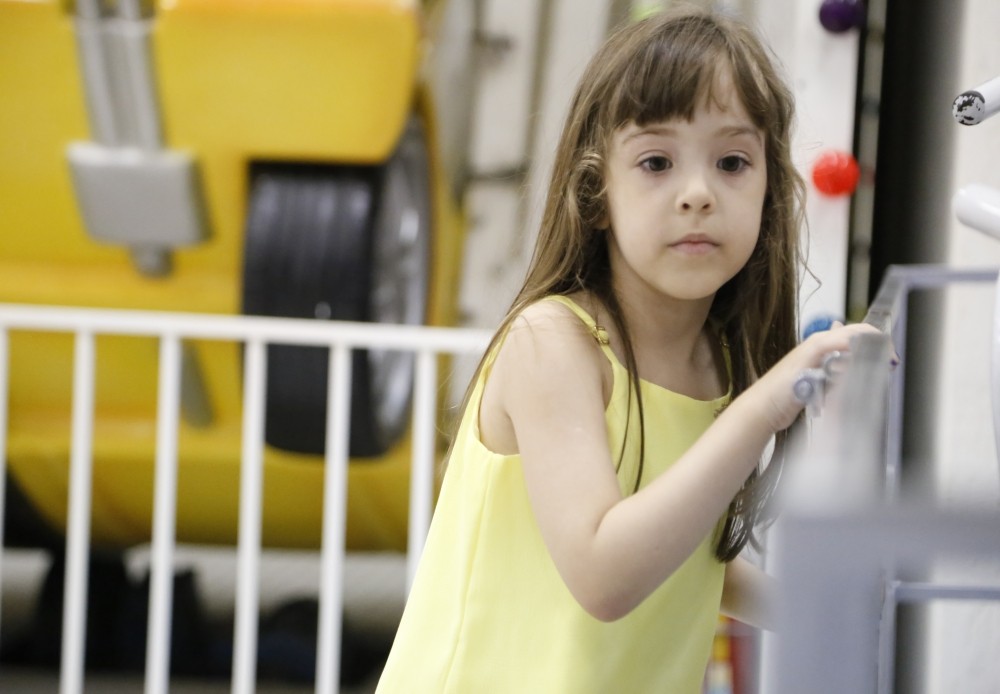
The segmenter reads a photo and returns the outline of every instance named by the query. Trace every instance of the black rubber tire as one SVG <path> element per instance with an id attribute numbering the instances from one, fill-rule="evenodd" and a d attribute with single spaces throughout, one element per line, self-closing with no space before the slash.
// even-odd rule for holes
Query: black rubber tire
<path id="1" fill-rule="evenodd" d="M 420 127 L 410 126 L 390 162 L 378 168 L 266 163 L 253 165 L 246 231 L 243 284 L 243 313 L 253 315 L 416 324 L 425 322 L 430 263 L 430 212 L 426 148 Z M 266 440 L 269 445 L 295 452 L 319 454 L 325 450 L 328 349 L 272 345 L 267 350 Z M 382 455 L 398 441 L 408 427 L 414 358 L 410 354 L 380 353 L 357 350 L 353 354 L 350 456 L 375 457 Z M 400 259 L 393 255 L 394 245 L 404 247 Z M 391 300 L 402 300 L 406 306 L 393 308 Z"/>

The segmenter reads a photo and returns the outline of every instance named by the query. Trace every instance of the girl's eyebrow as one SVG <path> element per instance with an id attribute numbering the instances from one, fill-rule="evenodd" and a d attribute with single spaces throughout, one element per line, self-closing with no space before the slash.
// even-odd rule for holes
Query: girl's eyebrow
<path id="1" fill-rule="evenodd" d="M 720 137 L 731 137 L 750 136 L 759 143 L 763 145 L 763 140 L 759 129 L 748 124 L 736 124 L 732 125 L 725 125 L 716 130 L 714 135 Z M 622 139 L 623 144 L 645 135 L 674 136 L 678 135 L 676 129 L 668 125 L 658 124 L 651 124 L 640 128 L 636 127 Z"/>
<path id="2" fill-rule="evenodd" d="M 731 126 L 725 126 L 717 130 L 715 135 L 730 137 L 750 136 L 757 141 L 762 144 L 762 139 L 760 130 L 750 125 L 733 125 Z"/>
<path id="3" fill-rule="evenodd" d="M 623 137 L 623 143 L 627 143 L 631 140 L 647 135 L 674 136 L 678 133 L 672 127 L 660 124 L 653 124 L 641 127 L 632 126 L 632 131 Z"/>

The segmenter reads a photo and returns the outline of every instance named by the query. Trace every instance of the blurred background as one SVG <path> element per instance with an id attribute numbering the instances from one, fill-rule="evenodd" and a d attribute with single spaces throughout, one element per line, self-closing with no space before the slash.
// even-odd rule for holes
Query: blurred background
<path id="1" fill-rule="evenodd" d="M 0 0 L 0 303 L 490 328 L 500 320 L 524 273 L 537 227 L 551 158 L 569 97 L 586 61 L 614 26 L 677 3 L 635 0 Z M 997 242 L 956 222 L 950 204 L 957 189 L 974 182 L 1000 187 L 1000 122 L 963 127 L 951 116 L 954 97 L 1000 75 L 1000 5 L 990 0 L 731 0 L 694 3 L 743 17 L 763 32 L 798 99 L 795 159 L 809 185 L 801 321 L 804 333 L 835 320 L 861 320 L 889 265 L 922 263 L 995 268 L 1000 262 Z M 73 349 L 70 336 L 23 332 L 11 334 L 0 629 L 0 690 L 55 691 L 65 554 Z M 188 340 L 182 353 L 174 625 L 174 685 L 202 692 L 228 689 L 236 566 L 243 352 L 236 342 Z M 151 536 L 157 352 L 151 337 L 99 337 L 97 344 L 88 645 L 88 689 L 135 692 L 142 665 Z M 259 674 L 264 689 L 311 691 L 314 666 L 326 409 L 326 351 L 274 345 L 267 352 Z M 371 691 L 404 602 L 413 360 L 402 352 L 367 350 L 353 359 L 343 676 L 345 691 Z M 963 287 L 915 295 L 906 368 L 905 487 L 929 499 L 1000 499 L 987 376 L 993 288 Z M 896 692 L 996 694 L 1000 680 L 1000 610 L 984 601 L 907 609 L 901 615 Z M 706 686 L 712 694 L 757 692 L 758 635 L 736 624 L 723 623 Z M 476 359 L 441 359 L 439 448 Z M 940 567 L 933 579 L 960 573 L 998 582 L 1000 564 Z"/>

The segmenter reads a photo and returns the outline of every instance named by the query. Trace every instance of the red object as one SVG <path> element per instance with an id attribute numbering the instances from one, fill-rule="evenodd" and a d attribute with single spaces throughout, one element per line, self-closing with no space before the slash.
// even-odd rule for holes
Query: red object
<path id="1" fill-rule="evenodd" d="M 860 169 L 858 163 L 851 154 L 840 151 L 829 151 L 821 154 L 814 164 L 812 172 L 812 180 L 818 190 L 825 194 L 835 196 L 853 194 L 860 177 Z"/>

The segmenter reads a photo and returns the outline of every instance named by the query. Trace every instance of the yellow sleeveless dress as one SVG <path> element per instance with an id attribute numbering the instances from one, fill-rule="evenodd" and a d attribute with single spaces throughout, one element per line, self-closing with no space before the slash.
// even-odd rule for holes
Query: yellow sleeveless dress
<path id="1" fill-rule="evenodd" d="M 699 694 L 718 619 L 725 566 L 713 557 L 713 537 L 706 537 L 686 562 L 662 585 L 627 616 L 609 624 L 591 617 L 573 598 L 558 573 L 543 542 L 526 493 L 520 458 L 493 453 L 480 442 L 478 419 L 481 396 L 492 362 L 492 355 L 481 372 L 461 422 L 423 554 L 396 637 L 376 692 L 380 694 Z M 709 401 L 698 401 L 642 381 L 647 436 L 644 484 L 670 466 L 708 427 L 729 396 Z M 605 414 L 613 458 L 617 459 L 626 425 L 628 390 L 627 371 L 606 344 L 600 345 L 613 368 L 613 392 Z M 618 476 L 623 493 L 630 493 L 636 472 L 638 428 L 634 408 L 629 443 Z M 593 319 L 567 297 L 550 297 L 571 309 L 598 335 Z"/>

